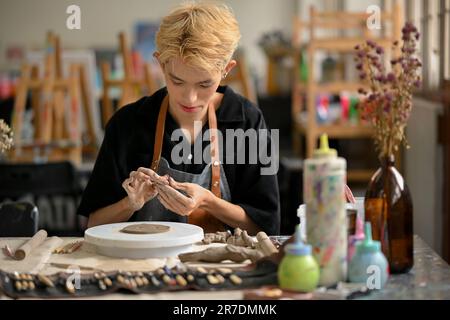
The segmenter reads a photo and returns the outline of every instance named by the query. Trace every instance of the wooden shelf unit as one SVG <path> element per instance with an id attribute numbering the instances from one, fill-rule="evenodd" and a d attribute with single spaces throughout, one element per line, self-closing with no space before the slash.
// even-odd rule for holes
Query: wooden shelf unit
<path id="1" fill-rule="evenodd" d="M 356 45 L 362 44 L 371 39 L 384 48 L 387 55 L 392 54 L 392 43 L 397 39 L 401 39 L 401 5 L 397 2 L 391 7 L 391 12 L 381 12 L 382 32 L 376 36 L 367 26 L 368 13 L 362 12 L 318 12 L 314 7 L 310 7 L 310 22 L 303 22 L 294 17 L 294 25 L 292 43 L 295 49 L 294 58 L 294 83 L 292 93 L 292 119 L 293 151 L 300 156 L 302 152 L 302 136 L 305 136 L 306 148 L 305 157 L 311 157 L 313 152 L 316 147 L 319 136 L 323 133 L 327 133 L 330 139 L 354 139 L 371 137 L 373 129 L 363 123 L 353 124 L 341 121 L 331 124 L 321 124 L 317 122 L 316 105 L 316 95 L 321 94 L 338 94 L 344 91 L 357 92 L 358 88 L 365 87 L 367 84 L 342 80 L 325 83 L 319 83 L 315 81 L 314 59 L 318 51 L 324 51 L 330 53 L 352 53 Z M 357 181 L 369 181 L 374 169 L 348 170 L 348 180 Z M 301 82 L 299 67 L 304 50 L 308 69 L 308 76 L 306 82 Z M 322 38 L 318 38 L 316 34 L 319 30 L 326 31 L 336 30 L 341 36 Z M 302 43 L 301 38 L 303 30 L 309 31 L 309 39 L 306 43 Z M 360 35 L 342 36 L 345 30 L 352 30 Z M 307 115 L 306 121 L 299 116 L 305 110 Z M 392 32 L 386 33 L 388 23 Z"/>

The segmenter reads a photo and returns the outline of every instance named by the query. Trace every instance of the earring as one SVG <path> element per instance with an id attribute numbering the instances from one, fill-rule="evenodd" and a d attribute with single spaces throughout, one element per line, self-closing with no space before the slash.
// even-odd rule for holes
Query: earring
<path id="1" fill-rule="evenodd" d="M 222 79 L 225 79 L 226 78 L 228 73 L 224 73 L 222 77 Z"/>

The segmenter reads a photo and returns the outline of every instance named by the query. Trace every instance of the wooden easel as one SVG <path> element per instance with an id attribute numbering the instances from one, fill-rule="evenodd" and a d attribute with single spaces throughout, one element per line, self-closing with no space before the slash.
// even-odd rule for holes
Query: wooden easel
<path id="1" fill-rule="evenodd" d="M 88 85 L 86 66 L 82 64 L 72 64 L 70 68 L 74 70 L 73 72 L 78 74 L 79 87 L 81 98 L 81 104 L 83 108 L 84 122 L 86 125 L 86 134 L 81 133 L 82 141 L 82 148 L 83 154 L 87 154 L 96 155 L 98 148 L 96 136 L 93 121 L 92 111 L 94 109 L 89 98 L 91 97 L 92 93 Z M 62 66 L 61 49 L 60 39 L 59 36 L 49 34 L 54 38 L 55 58 L 56 75 L 59 80 L 63 78 Z M 60 105 L 63 104 L 62 96 L 58 93 L 56 98 L 60 99 Z M 56 138 L 60 138 L 62 128 L 59 128 Z"/>
<path id="2" fill-rule="evenodd" d="M 47 36 L 47 43 L 43 79 L 39 75 L 39 69 L 37 65 L 23 64 L 21 71 L 21 76 L 18 83 L 13 116 L 14 146 L 10 156 L 12 161 L 23 162 L 28 162 L 36 160 L 36 152 L 44 156 L 46 161 L 54 161 L 69 160 L 76 164 L 81 164 L 82 158 L 82 144 L 80 124 L 80 91 L 83 102 L 89 139 L 90 147 L 96 150 L 96 142 L 92 119 L 90 104 L 88 97 L 89 93 L 86 81 L 86 73 L 83 66 L 76 64 L 70 66 L 69 76 L 65 78 L 62 71 L 61 49 L 59 37 L 49 32 Z M 31 89 L 31 104 L 34 115 L 33 122 L 35 130 L 32 143 L 24 143 L 21 136 L 27 95 Z M 64 108 L 68 102 L 69 108 Z"/>
<path id="3" fill-rule="evenodd" d="M 140 79 L 136 74 L 133 66 L 131 54 L 125 34 L 122 31 L 119 35 L 120 53 L 123 60 L 124 74 L 124 78 L 119 80 L 111 78 L 111 71 L 110 66 L 107 62 L 103 62 L 101 66 L 102 79 L 103 83 L 102 106 L 102 117 L 103 125 L 104 127 L 113 114 L 114 110 L 111 98 L 109 96 L 109 91 L 111 88 L 118 87 L 123 91 L 119 101 L 118 106 L 120 108 L 127 104 L 137 100 L 139 98 L 145 94 L 151 94 L 157 90 L 157 86 L 151 74 L 151 67 L 149 63 L 144 63 L 143 78 Z"/>

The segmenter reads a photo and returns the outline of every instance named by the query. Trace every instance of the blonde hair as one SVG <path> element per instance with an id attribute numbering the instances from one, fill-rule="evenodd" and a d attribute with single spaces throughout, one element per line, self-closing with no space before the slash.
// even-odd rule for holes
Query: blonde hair
<path id="1" fill-rule="evenodd" d="M 195 67 L 200 67 L 208 72 L 215 71 L 222 72 L 226 65 L 231 59 L 233 54 L 236 49 L 241 36 L 238 23 L 230 8 L 223 4 L 208 2 L 189 2 L 176 7 L 170 14 L 163 18 L 156 36 L 156 46 L 159 53 L 159 59 L 161 63 L 165 64 L 169 59 L 179 57 L 183 59 L 183 62 Z"/>

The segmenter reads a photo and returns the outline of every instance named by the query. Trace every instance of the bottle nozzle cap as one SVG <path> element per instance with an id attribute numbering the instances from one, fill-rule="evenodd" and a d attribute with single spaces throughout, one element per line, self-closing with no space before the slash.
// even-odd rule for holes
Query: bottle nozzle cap
<path id="1" fill-rule="evenodd" d="M 367 252 L 379 252 L 381 249 L 381 243 L 378 241 L 373 241 L 372 238 L 371 224 L 370 222 L 366 222 L 364 227 L 365 233 L 365 237 L 363 241 L 358 242 L 357 247 L 357 251 L 358 251 L 362 253 Z"/>
<path id="2" fill-rule="evenodd" d="M 336 157 L 337 155 L 337 151 L 334 149 L 330 149 L 329 146 L 328 139 L 328 135 L 324 133 L 320 137 L 320 148 L 315 150 L 314 151 L 313 156 L 316 157 L 330 157 L 328 156 Z"/>
<path id="3" fill-rule="evenodd" d="M 295 234 L 295 238 L 294 243 L 287 244 L 285 248 L 285 251 L 289 254 L 303 256 L 307 255 L 311 255 L 312 250 L 311 246 L 302 242 L 300 225 L 299 223 L 296 227 Z"/>
<path id="4" fill-rule="evenodd" d="M 372 235 L 371 224 L 370 222 L 366 222 L 364 227 L 365 235 L 365 240 L 363 240 L 367 243 L 371 243 L 372 241 Z"/>

